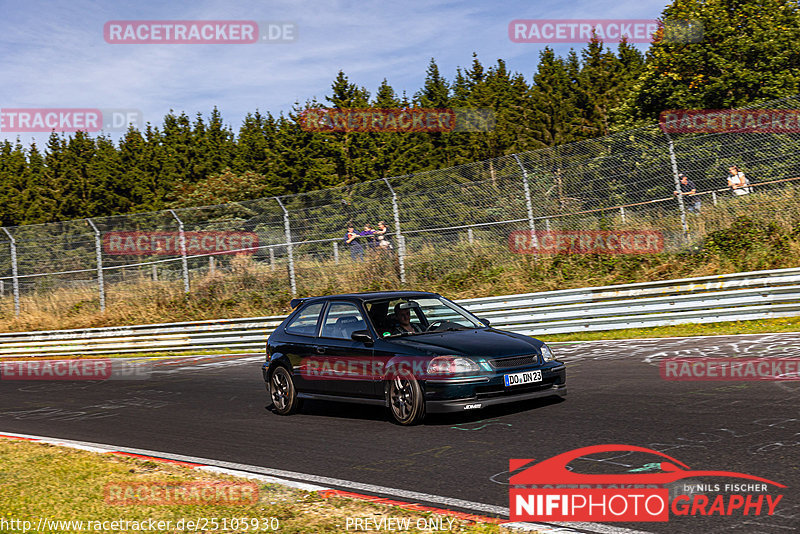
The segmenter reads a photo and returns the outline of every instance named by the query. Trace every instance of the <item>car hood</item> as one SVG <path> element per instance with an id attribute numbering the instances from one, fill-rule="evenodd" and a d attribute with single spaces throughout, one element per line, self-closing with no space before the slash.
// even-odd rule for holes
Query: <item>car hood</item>
<path id="1" fill-rule="evenodd" d="M 423 334 L 397 338 L 385 341 L 395 346 L 400 346 L 430 354 L 455 354 L 487 357 L 492 358 L 530 354 L 539 350 L 543 343 L 539 340 L 522 335 L 488 328 L 484 329 L 464 330 Z"/>

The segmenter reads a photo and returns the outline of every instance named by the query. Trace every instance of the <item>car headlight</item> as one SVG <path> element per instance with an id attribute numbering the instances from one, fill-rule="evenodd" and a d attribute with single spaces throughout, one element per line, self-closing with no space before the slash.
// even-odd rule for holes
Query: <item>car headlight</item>
<path id="1" fill-rule="evenodd" d="M 548 362 L 556 359 L 551 349 L 545 344 L 543 344 L 540 349 L 544 362 Z"/>
<path id="2" fill-rule="evenodd" d="M 429 375 L 449 376 L 454 375 L 477 372 L 480 370 L 478 365 L 473 361 L 467 358 L 455 356 L 440 356 L 432 359 L 428 364 L 426 372 Z"/>

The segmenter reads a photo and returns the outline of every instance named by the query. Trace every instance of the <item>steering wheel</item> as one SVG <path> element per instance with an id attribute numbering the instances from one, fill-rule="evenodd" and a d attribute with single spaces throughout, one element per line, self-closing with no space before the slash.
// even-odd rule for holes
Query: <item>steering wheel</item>
<path id="1" fill-rule="evenodd" d="M 430 323 L 425 331 L 428 332 L 436 329 L 448 321 L 442 320 L 437 320 Z"/>

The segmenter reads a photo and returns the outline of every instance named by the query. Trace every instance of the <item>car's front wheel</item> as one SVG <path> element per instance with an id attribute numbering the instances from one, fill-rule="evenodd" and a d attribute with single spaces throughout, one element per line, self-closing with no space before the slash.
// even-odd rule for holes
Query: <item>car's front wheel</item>
<path id="1" fill-rule="evenodd" d="M 281 415 L 288 415 L 296 412 L 299 406 L 299 401 L 293 379 L 290 372 L 284 366 L 277 366 L 272 370 L 269 381 L 270 387 L 270 395 L 275 412 Z"/>
<path id="2" fill-rule="evenodd" d="M 391 413 L 395 421 L 402 425 L 412 425 L 420 423 L 425 418 L 425 405 L 421 386 L 412 373 L 406 370 L 401 370 L 388 380 L 386 389 L 387 401 Z"/>

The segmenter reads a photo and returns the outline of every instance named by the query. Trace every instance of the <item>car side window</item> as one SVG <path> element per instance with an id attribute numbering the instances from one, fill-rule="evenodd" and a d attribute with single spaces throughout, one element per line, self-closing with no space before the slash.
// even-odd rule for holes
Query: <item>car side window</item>
<path id="1" fill-rule="evenodd" d="M 350 339 L 353 332 L 359 330 L 363 330 L 367 328 L 362 316 L 357 306 L 351 303 L 332 303 L 329 307 L 324 319 L 321 333 L 321 337 L 340 339 Z"/>
<path id="2" fill-rule="evenodd" d="M 315 335 L 320 314 L 324 305 L 322 302 L 309 305 L 300 311 L 285 328 L 286 333 L 301 335 L 310 336 Z"/>

